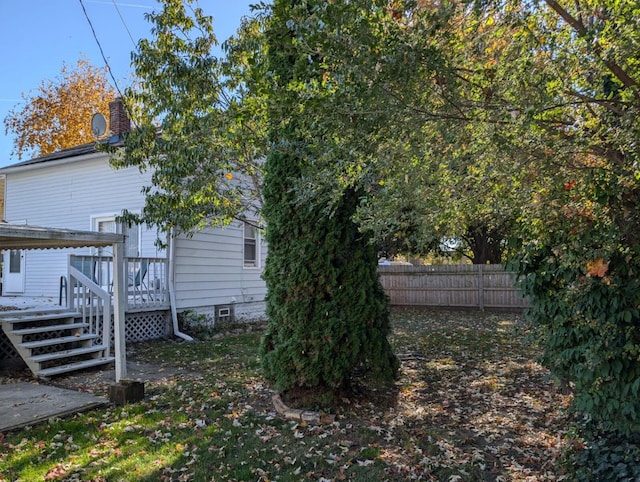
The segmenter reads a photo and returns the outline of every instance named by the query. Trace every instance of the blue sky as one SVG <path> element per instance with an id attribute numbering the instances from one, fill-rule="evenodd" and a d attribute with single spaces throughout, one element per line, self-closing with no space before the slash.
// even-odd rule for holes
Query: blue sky
<path id="1" fill-rule="evenodd" d="M 17 156 L 10 156 L 13 149 L 13 138 L 5 134 L 3 122 L 9 111 L 21 101 L 21 94 L 36 90 L 42 81 L 58 77 L 63 64 L 73 67 L 83 55 L 96 67 L 104 67 L 104 61 L 83 10 L 80 0 L 0 0 L 0 126 L 0 167 L 18 162 Z M 144 14 L 160 8 L 157 0 L 82 0 L 113 74 L 121 89 L 131 80 L 130 55 L 135 42 L 150 35 L 150 24 L 144 19 Z M 199 6 L 214 19 L 214 29 L 220 43 L 231 36 L 239 25 L 242 17 L 250 13 L 249 5 L 258 0 L 199 0 Z"/>

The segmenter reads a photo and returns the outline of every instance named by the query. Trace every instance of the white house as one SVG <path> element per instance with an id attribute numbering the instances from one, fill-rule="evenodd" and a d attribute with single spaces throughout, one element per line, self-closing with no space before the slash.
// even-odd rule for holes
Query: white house
<path id="1" fill-rule="evenodd" d="M 259 231 L 249 223 L 236 222 L 224 228 L 211 228 L 196 233 L 193 237 L 177 236 L 169 242 L 169 250 L 158 249 L 155 242 L 160 233 L 143 227 L 121 228 L 116 225 L 116 217 L 126 210 L 136 212 L 143 208 L 145 200 L 141 190 L 144 185 L 149 185 L 151 173 L 140 173 L 137 168 L 113 169 L 109 163 L 109 155 L 96 150 L 94 144 L 87 144 L 1 168 L 0 173 L 5 179 L 5 220 L 11 223 L 90 231 L 114 232 L 122 228 L 126 236 L 125 248 L 132 284 L 137 273 L 146 290 L 145 302 L 153 300 L 157 309 L 191 310 L 215 317 L 233 317 L 239 320 L 263 317 L 266 287 L 261 275 L 266 253 L 266 246 Z M 94 257 L 93 272 L 99 285 L 109 287 L 111 269 L 102 269 L 103 261 L 111 255 L 108 251 L 87 248 L 31 251 L 10 250 L 4 253 L 2 284 L 2 295 L 60 298 L 68 292 L 69 254 Z M 115 140 L 122 131 L 122 105 L 115 100 L 111 106 L 111 130 Z M 136 306 L 139 311 L 144 309 L 143 303 Z"/>

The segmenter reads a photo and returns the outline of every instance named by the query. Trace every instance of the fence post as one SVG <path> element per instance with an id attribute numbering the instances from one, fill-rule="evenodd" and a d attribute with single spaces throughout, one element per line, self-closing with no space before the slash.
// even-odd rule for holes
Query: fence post
<path id="1" fill-rule="evenodd" d="M 478 268 L 478 303 L 480 311 L 484 311 L 484 288 L 483 269 L 483 265 L 479 263 Z"/>

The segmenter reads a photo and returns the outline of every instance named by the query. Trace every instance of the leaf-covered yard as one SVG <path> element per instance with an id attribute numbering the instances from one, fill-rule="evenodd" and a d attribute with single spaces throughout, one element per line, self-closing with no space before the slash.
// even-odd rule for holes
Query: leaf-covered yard
<path id="1" fill-rule="evenodd" d="M 272 391 L 261 380 L 257 350 L 260 332 L 229 333 L 193 343 L 167 341 L 134 346 L 133 358 L 167 369 L 179 364 L 193 374 L 147 383 L 145 399 L 140 403 L 98 410 L 0 436 L 0 481 L 72 480 L 95 481 L 211 481 L 324 480 L 546 481 L 563 479 L 557 463 L 567 444 L 570 416 L 566 411 L 570 398 L 547 380 L 547 371 L 536 363 L 536 350 L 525 342 L 528 328 L 520 316 L 512 314 L 394 310 L 392 342 L 402 362 L 401 377 L 392 393 L 364 389 L 343 404 L 333 425 L 306 425 L 281 419 L 271 403 Z M 104 382 L 83 387 L 102 394 L 106 389 Z"/>

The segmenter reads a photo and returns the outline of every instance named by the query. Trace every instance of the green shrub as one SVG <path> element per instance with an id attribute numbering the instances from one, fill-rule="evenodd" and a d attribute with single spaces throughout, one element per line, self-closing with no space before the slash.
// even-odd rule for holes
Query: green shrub
<path id="1" fill-rule="evenodd" d="M 573 407 L 579 417 L 601 425 L 604 430 L 629 434 L 640 431 L 640 239 L 627 218 L 618 218 L 618 209 L 630 214 L 626 206 L 615 206 L 622 194 L 616 195 L 616 180 L 604 171 L 588 171 L 589 179 L 559 187 L 555 194 L 560 198 L 537 203 L 536 212 L 528 214 L 536 218 L 523 228 L 521 245 L 516 248 L 513 267 L 518 271 L 523 292 L 532 301 L 527 316 L 534 326 L 543 352 L 542 362 L 553 374 L 572 388 L 574 393 Z"/>
<path id="2" fill-rule="evenodd" d="M 212 335 L 214 332 L 214 326 L 210 319 L 207 315 L 190 310 L 184 310 L 178 314 L 178 326 L 182 332 L 196 338 L 205 338 Z"/>
<path id="3" fill-rule="evenodd" d="M 592 430 L 583 428 L 578 435 L 574 435 L 575 439 L 571 449 L 567 453 L 563 464 L 567 474 L 571 479 L 579 482 L 584 481 L 612 482 L 640 480 L 640 434 L 625 435 L 620 433 L 602 430 Z"/>

